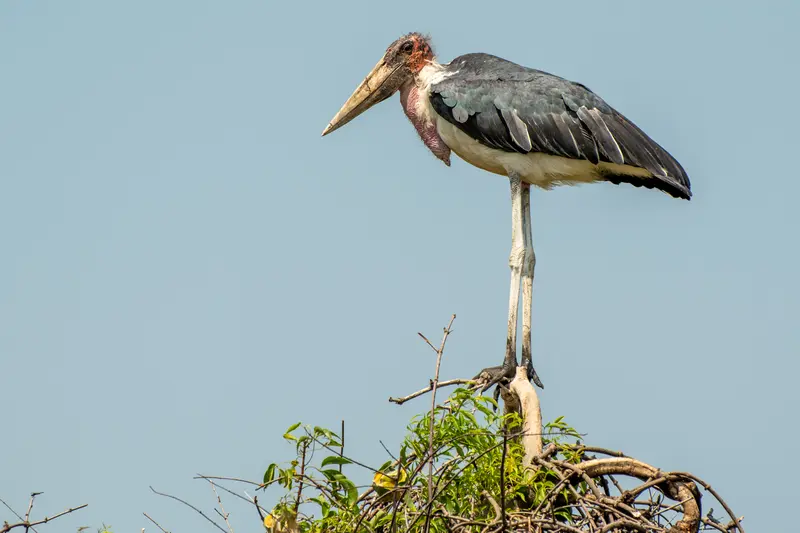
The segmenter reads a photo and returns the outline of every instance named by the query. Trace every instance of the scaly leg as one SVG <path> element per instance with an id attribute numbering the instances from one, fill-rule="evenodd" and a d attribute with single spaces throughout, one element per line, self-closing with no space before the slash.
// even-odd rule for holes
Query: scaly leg
<path id="1" fill-rule="evenodd" d="M 522 184 L 522 225 L 524 248 L 524 260 L 521 273 L 522 295 L 522 350 L 521 365 L 527 368 L 529 378 L 539 387 L 544 388 L 532 364 L 531 351 L 532 296 L 535 263 L 535 256 L 532 239 L 532 232 L 530 198 L 530 185 Z"/>
<path id="2" fill-rule="evenodd" d="M 519 176 L 509 175 L 511 194 L 512 218 L 512 245 L 509 260 L 511 276 L 506 353 L 502 366 L 486 368 L 479 373 L 476 379 L 481 377 L 486 380 L 484 390 L 501 381 L 507 381 L 513 378 L 517 364 L 516 351 L 519 297 L 522 272 L 525 261 L 525 240 L 523 228 L 523 190 L 528 191 L 529 196 L 529 186 L 523 185 Z"/>

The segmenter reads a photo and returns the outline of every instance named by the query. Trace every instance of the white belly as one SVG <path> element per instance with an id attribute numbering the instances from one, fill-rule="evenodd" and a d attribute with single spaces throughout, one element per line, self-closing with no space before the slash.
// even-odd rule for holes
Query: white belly
<path id="1" fill-rule="evenodd" d="M 594 182 L 602 179 L 602 172 L 630 175 L 647 178 L 653 176 L 649 171 L 636 167 L 601 162 L 597 165 L 585 160 L 580 160 L 534 152 L 526 154 L 503 151 L 485 146 L 472 138 L 443 118 L 436 115 L 438 134 L 451 150 L 468 163 L 487 171 L 502 175 L 517 174 L 524 182 L 547 189 L 557 185 L 569 185 Z"/>

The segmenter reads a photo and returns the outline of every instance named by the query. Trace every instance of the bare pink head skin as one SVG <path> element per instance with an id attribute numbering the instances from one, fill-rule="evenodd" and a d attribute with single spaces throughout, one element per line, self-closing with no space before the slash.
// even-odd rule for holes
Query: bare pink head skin
<path id="1" fill-rule="evenodd" d="M 450 166 L 450 150 L 437 133 L 435 122 L 427 110 L 426 74 L 436 66 L 434 54 L 428 38 L 418 33 L 410 33 L 398 39 L 388 47 L 383 57 L 370 72 L 352 94 L 322 133 L 323 136 L 341 127 L 368 109 L 399 91 L 402 105 L 405 113 L 412 123 L 423 141 L 436 156 L 446 164 Z"/>

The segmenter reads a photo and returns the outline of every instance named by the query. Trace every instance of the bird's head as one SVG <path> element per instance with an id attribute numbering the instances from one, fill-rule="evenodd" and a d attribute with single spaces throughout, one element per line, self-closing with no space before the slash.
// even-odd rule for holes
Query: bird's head
<path id="1" fill-rule="evenodd" d="M 405 85 L 412 82 L 427 63 L 434 59 L 434 55 L 428 38 L 418 33 L 410 33 L 398 39 L 388 47 L 383 57 L 365 78 L 323 131 L 323 136 L 341 127 L 374 105 L 388 98 Z"/>

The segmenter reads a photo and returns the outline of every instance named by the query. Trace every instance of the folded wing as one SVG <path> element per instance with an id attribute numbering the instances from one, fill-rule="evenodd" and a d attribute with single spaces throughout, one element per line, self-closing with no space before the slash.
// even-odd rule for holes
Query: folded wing
<path id="1" fill-rule="evenodd" d="M 687 199 L 691 197 L 689 178 L 677 160 L 636 126 L 586 87 L 538 70 L 530 69 L 488 54 L 471 54 L 454 59 L 447 67 L 446 77 L 430 87 L 430 101 L 437 113 L 468 135 L 484 145 L 503 151 L 523 153 L 539 152 L 572 159 L 586 160 L 595 164 L 610 163 L 646 169 L 653 176 L 646 178 L 615 170 L 612 165 L 600 165 L 602 178 L 615 183 L 626 182 L 634 185 L 660 189 L 674 196 Z"/>

